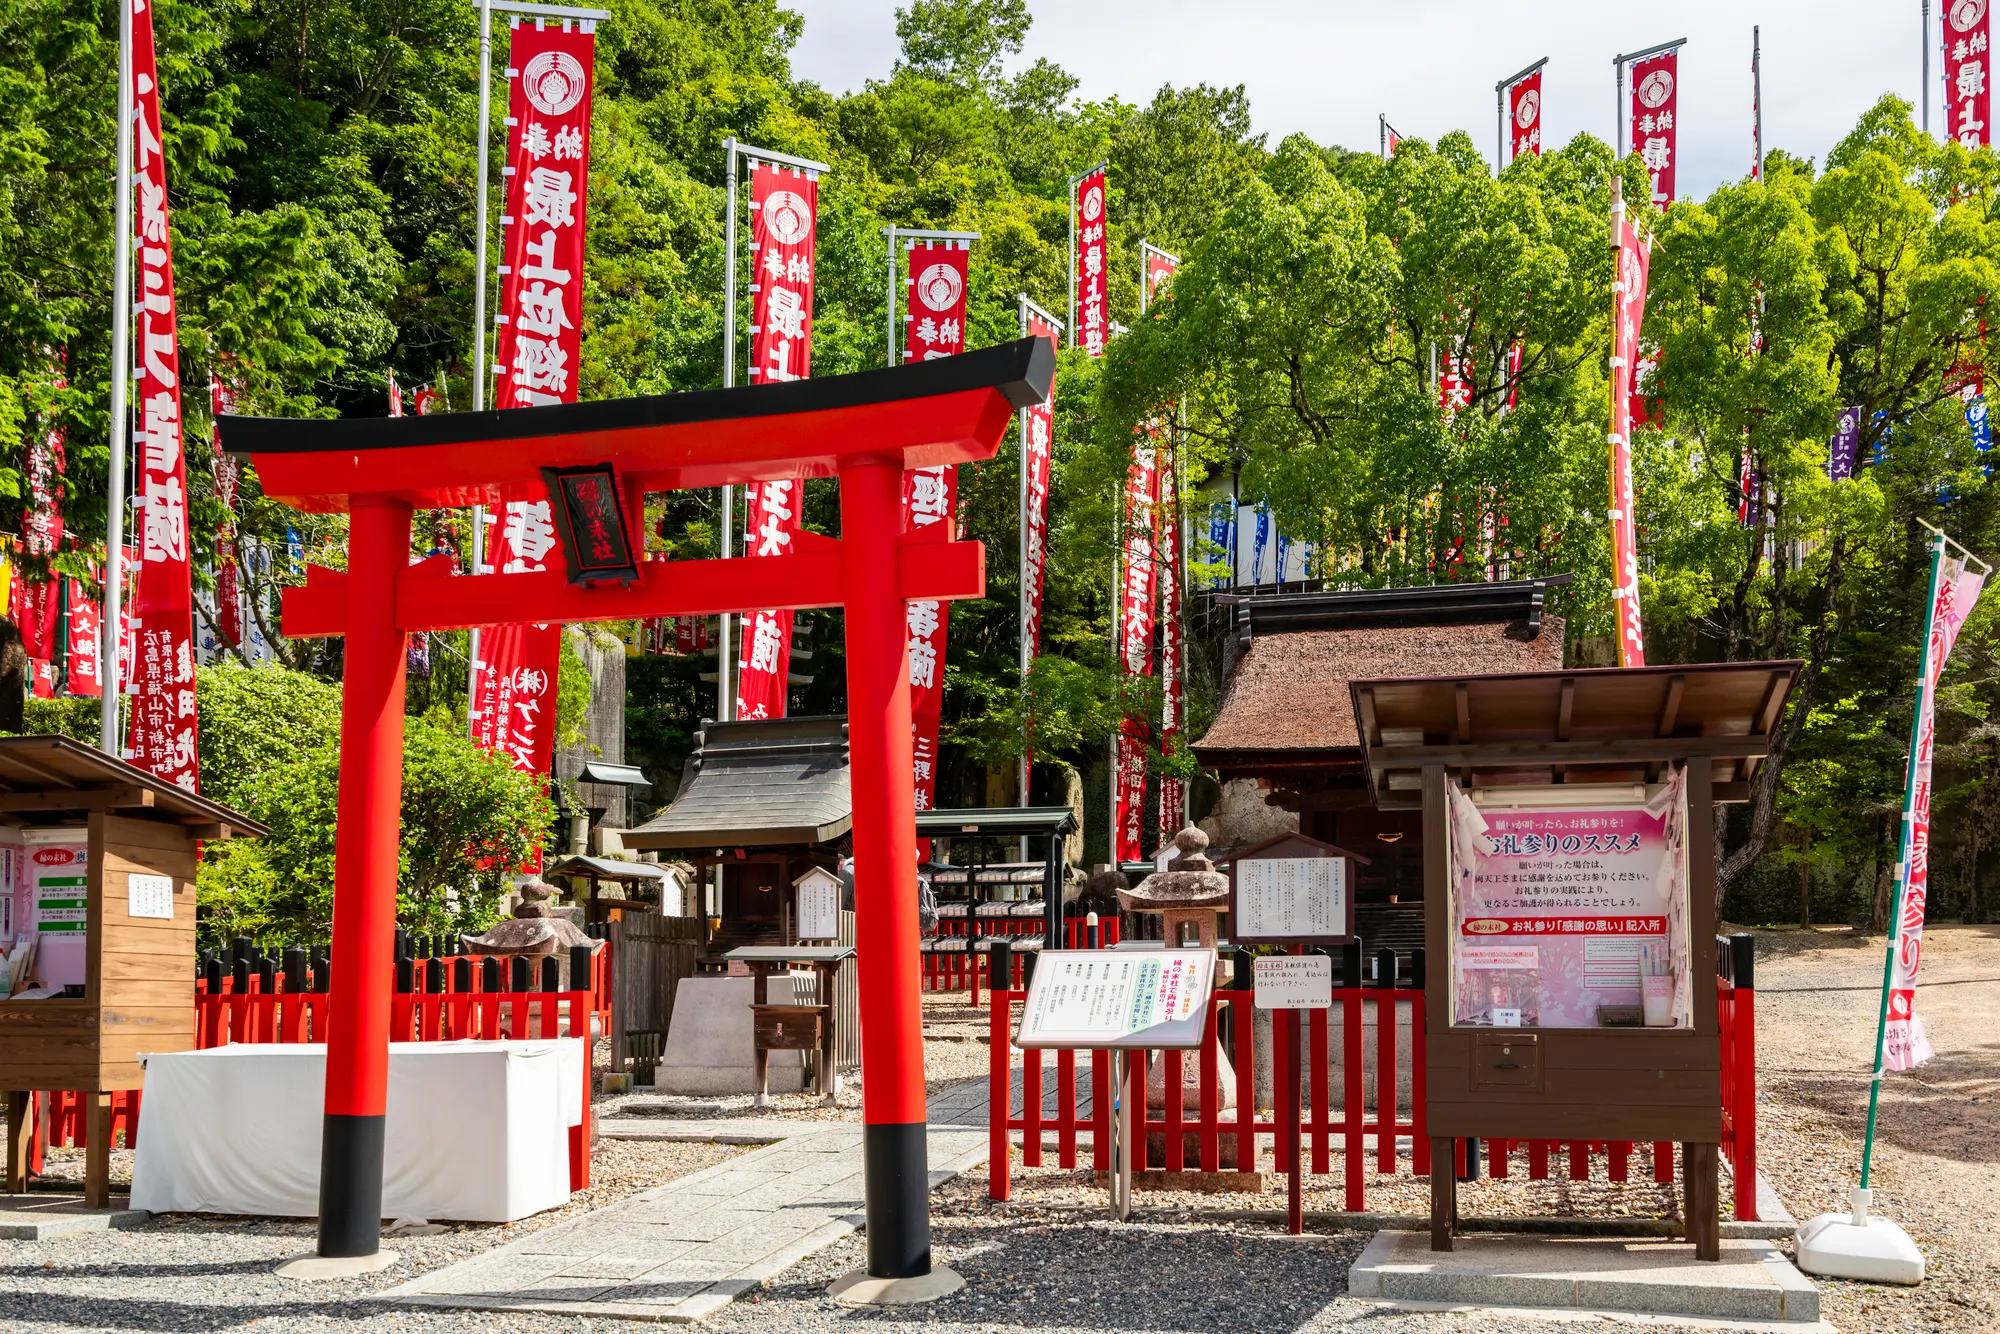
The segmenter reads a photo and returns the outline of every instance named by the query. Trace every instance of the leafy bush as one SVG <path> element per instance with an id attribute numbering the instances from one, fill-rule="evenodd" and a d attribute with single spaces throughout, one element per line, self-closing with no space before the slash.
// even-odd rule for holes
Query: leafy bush
<path id="1" fill-rule="evenodd" d="M 338 689 L 302 673 L 268 666 L 205 668 L 199 675 L 204 790 L 270 826 L 266 839 L 233 841 L 210 850 L 198 878 L 199 928 L 204 945 L 244 934 L 269 943 L 301 943 L 329 938 L 332 914 L 339 782 Z M 535 780 L 514 770 L 506 759 L 481 750 L 455 728 L 412 717 L 406 721 L 402 830 L 398 861 L 398 921 L 414 931 L 478 930 L 494 921 L 502 888 L 500 875 L 525 860 L 552 819 L 552 806 Z"/>

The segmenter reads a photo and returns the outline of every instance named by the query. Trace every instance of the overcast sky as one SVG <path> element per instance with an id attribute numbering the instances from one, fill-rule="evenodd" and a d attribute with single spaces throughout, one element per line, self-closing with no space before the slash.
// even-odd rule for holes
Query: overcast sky
<path id="1" fill-rule="evenodd" d="M 1356 149 L 1376 146 L 1378 112 L 1407 135 L 1429 138 L 1464 128 L 1487 155 L 1495 150 L 1494 82 L 1546 55 L 1544 141 L 1559 144 L 1585 130 L 1609 141 L 1613 118 L 1613 55 L 1682 37 L 1679 193 L 1695 197 L 1747 171 L 1751 157 L 1751 28 L 1761 25 L 1765 146 L 1820 159 L 1882 93 L 1893 91 L 1920 106 L 1920 8 L 1918 0 L 1693 0 L 1636 5 L 1570 0 L 1419 0 L 1397 4 L 1293 0 L 1029 0 L 1035 21 L 1023 58 L 1049 57 L 1081 80 L 1080 96 L 1145 103 L 1162 84 L 1246 85 L 1257 129 L 1275 143 L 1293 130 Z M 793 63 L 797 73 L 837 92 L 888 74 L 898 52 L 893 19 L 898 0 L 784 0 L 807 20 Z"/>

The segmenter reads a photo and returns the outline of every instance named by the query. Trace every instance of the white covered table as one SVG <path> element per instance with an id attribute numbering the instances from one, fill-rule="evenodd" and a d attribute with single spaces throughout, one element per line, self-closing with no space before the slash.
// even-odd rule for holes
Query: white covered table
<path id="1" fill-rule="evenodd" d="M 509 1222 L 569 1202 L 569 1129 L 583 1120 L 584 1042 L 555 1040 L 392 1043 L 390 1048 L 382 1209 L 387 1217 Z M 262 1216 L 311 1217 L 318 1215 L 326 1052 L 325 1044 L 235 1044 L 213 1049 L 146 1056 L 142 1121 L 135 1160 L 131 1207 L 156 1212 L 189 1211 Z"/>

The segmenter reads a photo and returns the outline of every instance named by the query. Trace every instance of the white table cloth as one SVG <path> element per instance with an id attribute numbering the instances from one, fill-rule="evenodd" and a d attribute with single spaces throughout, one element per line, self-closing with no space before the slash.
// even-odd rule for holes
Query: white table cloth
<path id="1" fill-rule="evenodd" d="M 385 1217 L 508 1222 L 569 1201 L 569 1129 L 583 1120 L 584 1044 L 579 1039 L 393 1043 L 390 1048 L 382 1209 Z M 318 1215 L 326 1052 L 324 1044 L 234 1044 L 209 1050 L 146 1056 L 143 1102 L 131 1197 L 134 1209 L 313 1218 Z"/>

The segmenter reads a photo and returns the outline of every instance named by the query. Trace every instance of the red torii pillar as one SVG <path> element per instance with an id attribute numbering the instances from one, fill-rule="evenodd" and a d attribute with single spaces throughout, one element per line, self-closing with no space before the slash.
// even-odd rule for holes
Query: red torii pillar
<path id="1" fill-rule="evenodd" d="M 955 357 L 842 377 L 647 398 L 473 414 L 339 421 L 221 418 L 224 446 L 253 460 L 267 495 L 310 511 L 350 513 L 349 570 L 308 569 L 306 586 L 284 591 L 284 628 L 290 636 L 346 635 L 331 994 L 318 1256 L 362 1263 L 379 1254 L 407 633 L 533 621 L 579 621 L 839 605 L 845 607 L 863 1073 L 868 1275 L 883 1280 L 922 1277 L 930 1268 L 906 601 L 983 596 L 983 550 L 977 542 L 903 544 L 900 513 L 903 470 L 991 458 L 1018 409 L 1043 400 L 1053 375 L 1054 351 L 1046 340 L 1026 340 Z M 562 512 L 549 469 L 591 468 L 606 476 L 627 536 L 640 548 L 646 492 L 830 475 L 841 479 L 841 539 L 801 535 L 792 556 L 682 562 L 637 560 L 612 583 L 585 571 L 451 578 L 450 557 L 408 565 L 413 511 L 547 497 Z"/>

